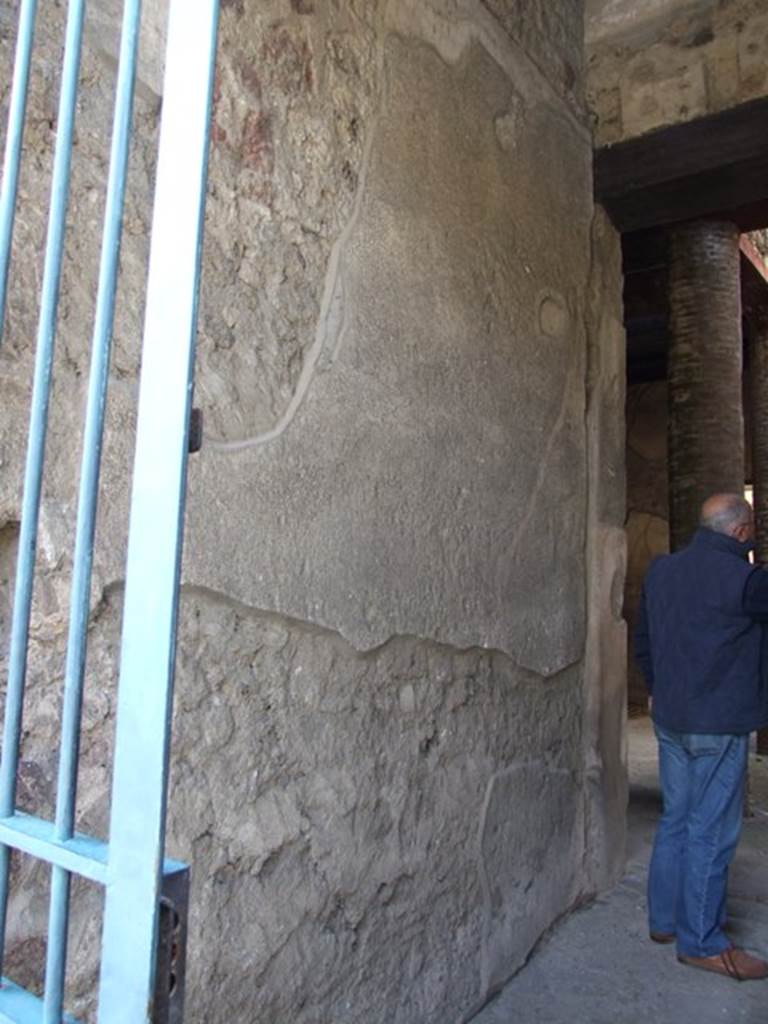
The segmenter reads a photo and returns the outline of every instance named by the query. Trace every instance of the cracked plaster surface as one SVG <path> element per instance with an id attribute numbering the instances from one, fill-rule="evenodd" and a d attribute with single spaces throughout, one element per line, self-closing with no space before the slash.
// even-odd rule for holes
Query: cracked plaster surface
<path id="1" fill-rule="evenodd" d="M 573 668 L 548 683 L 516 667 L 500 652 L 454 649 L 397 637 L 374 652 L 358 653 L 338 635 L 272 614 L 263 615 L 208 590 L 183 588 L 180 624 L 167 852 L 191 861 L 193 881 L 187 1016 L 192 1021 L 312 1020 L 437 1023 L 480 1007 L 492 989 L 509 975 L 550 920 L 581 891 L 579 868 L 582 845 L 580 788 L 581 672 Z M 116 680 L 112 656 L 119 632 L 122 590 L 112 588 L 92 618 L 87 671 L 78 829 L 101 836 L 106 833 Z M 51 814 L 54 785 L 56 716 L 65 651 L 65 625 L 50 622 L 33 637 L 29 694 L 36 726 L 24 738 L 19 806 L 32 813 Z M 14 868 L 9 967 L 17 981 L 35 988 L 41 984 L 47 911 L 46 887 L 40 866 L 26 859 Z M 76 892 L 68 1004 L 86 1022 L 92 1020 L 101 905 L 95 888 L 79 886 Z M 557 814 L 540 815 L 542 791 Z"/>
<path id="2" fill-rule="evenodd" d="M 583 674 L 586 628 L 587 381 L 614 399 L 613 369 L 593 373 L 587 365 L 588 303 L 602 310 L 604 293 L 586 284 L 615 253 L 591 242 L 590 142 L 577 109 L 486 7 L 468 0 L 315 3 L 310 0 L 223 3 L 196 396 L 206 415 L 208 444 L 192 462 L 177 688 L 169 851 L 193 862 L 191 1020 L 243 1021 L 440 1022 L 470 1014 L 522 959 L 550 920 L 605 877 L 591 862 L 601 834 L 597 794 L 608 769 L 584 695 L 601 684 Z M 21 792 L 26 809 L 51 812 L 78 454 L 73 411 L 82 405 L 95 252 L 112 66 L 105 22 L 95 24 L 86 58 L 45 492 Z M 159 105 L 150 63 L 139 96 L 114 355 L 89 654 L 79 825 L 100 835 L 106 829 L 121 585 L 148 223 Z M 8 402 L 0 416 L 0 624 L 8 606 L 39 265 L 17 258 L 0 378 Z M 46 64 L 35 80 L 24 187 L 31 202 L 18 227 L 17 253 L 40 251 L 61 10 L 40 28 Z M 44 876 L 25 862 L 16 875 L 12 964 L 20 982 L 39 984 L 46 911 Z M 100 923 L 98 893 L 85 888 L 79 895 L 69 1005 L 88 1020 Z M 527 889 L 540 851 L 548 851 L 535 883 Z M 620 541 L 610 534 L 611 558 L 619 562 Z"/>
<path id="3" fill-rule="evenodd" d="M 475 644 L 506 650 L 522 664 L 548 675 L 579 659 L 583 642 L 583 475 L 578 472 L 583 416 L 584 337 L 580 307 L 590 223 L 588 138 L 550 85 L 482 7 L 469 3 L 350 5 L 331 33 L 327 13 L 258 20 L 250 36 L 237 35 L 237 7 L 224 11 L 196 397 L 205 411 L 209 442 L 191 468 L 185 578 L 253 605 L 337 629 L 363 649 L 405 632 L 465 647 Z M 136 322 L 142 304 L 130 294 L 118 311 L 112 427 L 106 441 L 101 529 L 115 541 L 97 557 L 94 593 L 121 576 L 127 503 L 123 486 L 131 461 Z M 147 196 L 152 170 L 150 148 L 135 152 L 123 279 L 132 288 L 146 255 L 140 233 L 131 238 L 132 213 Z M 70 392 L 53 396 L 52 467 L 61 480 L 72 474 L 77 452 L 64 429 Z M 43 519 L 63 525 L 71 520 L 72 500 L 57 480 L 44 496 Z M 67 271 L 61 344 L 82 390 L 84 359 L 66 335 L 74 276 Z M 23 419 L 13 418 L 0 438 L 16 470 L 23 445 Z M 321 183 L 330 161 L 355 182 L 354 190 L 323 195 Z M 258 342 L 278 316 L 299 347 L 284 349 L 277 327 L 273 357 Z M 322 128 L 307 154 L 297 127 L 322 117 Z M 8 384 L 23 389 L 24 360 L 6 362 Z M 497 119 L 514 110 L 515 138 L 497 136 Z M 268 403 L 249 390 L 249 380 L 267 383 L 278 372 Z M 242 434 L 232 417 L 265 422 L 265 432 Z M 555 295 L 556 320 L 542 319 L 541 291 Z M 286 319 L 300 313 L 313 332 L 303 341 Z M 270 258 L 254 263 L 246 247 L 246 230 Z M 17 516 L 13 494 L 3 487 L 0 502 L 8 520 Z M 153 126 L 157 108 L 145 97 L 136 115 Z M 230 309 L 235 309 L 240 328 L 226 328 Z M 342 112 L 330 119 L 323 112 L 329 101 Z M 581 210 L 570 201 L 580 190 L 586 201 Z M 10 352 L 17 335 L 12 302 Z M 85 243 L 72 233 L 73 258 Z M 273 136 L 279 113 L 288 130 Z M 456 126 L 456 110 L 472 131 Z M 305 230 L 312 210 L 317 231 Z M 286 7 L 273 2 L 272 18 Z"/>
<path id="4" fill-rule="evenodd" d="M 563 246 L 529 210 L 561 206 L 575 179 L 588 189 L 587 136 L 532 65 L 516 59 L 514 46 L 474 4 L 390 4 L 383 8 L 375 72 L 377 105 L 370 115 L 355 201 L 330 258 L 318 327 L 285 413 L 267 432 L 211 444 L 192 468 L 187 580 L 211 585 L 249 604 L 334 628 L 363 650 L 405 632 L 465 647 L 476 643 L 509 651 L 521 664 L 550 675 L 580 657 L 583 596 L 575 563 L 584 547 L 577 510 L 584 485 L 567 450 L 578 443 L 582 415 L 583 345 L 578 305 L 584 264 L 558 258 Z M 517 161 L 558 148 L 551 182 L 516 173 L 496 135 L 495 120 L 512 104 L 517 113 Z M 588 256 L 589 207 L 582 221 L 568 207 L 566 234 Z M 244 509 L 260 523 L 260 543 L 254 547 L 226 510 Z M 541 288 L 554 289 L 558 319 L 539 323 L 537 301 Z M 537 591 L 531 613 L 509 603 L 516 590 Z M 547 540 L 542 551 L 532 529 L 542 516 Z M 544 453 L 534 470 L 526 456 L 531 447 Z M 209 559 L 205 553 L 229 548 L 229 557 Z M 473 130 L 456 130 L 456 113 Z M 493 57 L 478 43 L 493 38 Z"/>

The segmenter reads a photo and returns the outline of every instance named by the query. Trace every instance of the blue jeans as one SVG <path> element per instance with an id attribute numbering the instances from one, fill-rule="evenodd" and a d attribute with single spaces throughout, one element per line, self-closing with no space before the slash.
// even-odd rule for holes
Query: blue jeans
<path id="1" fill-rule="evenodd" d="M 680 734 L 655 725 L 659 748 L 659 770 L 664 809 L 656 833 L 648 880 L 648 909 L 650 931 L 676 934 L 678 954 L 701 957 L 716 955 L 731 945 L 724 932 L 727 875 L 741 833 L 749 735 Z"/>

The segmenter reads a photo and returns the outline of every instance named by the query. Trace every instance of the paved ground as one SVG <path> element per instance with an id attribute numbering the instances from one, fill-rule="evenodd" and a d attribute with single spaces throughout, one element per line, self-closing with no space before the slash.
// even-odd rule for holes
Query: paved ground
<path id="1" fill-rule="evenodd" d="M 647 939 L 644 891 L 653 830 L 659 807 L 655 744 L 648 719 L 632 719 L 629 728 L 631 797 L 630 801 L 628 867 L 622 882 L 612 891 L 571 916 L 538 945 L 526 966 L 471 1024 L 724 1024 L 768 1024 L 768 980 L 741 984 L 678 964 L 673 947 L 656 946 Z M 768 958 L 768 757 L 751 757 L 751 788 L 754 816 L 747 820 L 732 872 L 729 894 L 729 923 L 734 942 Z"/>

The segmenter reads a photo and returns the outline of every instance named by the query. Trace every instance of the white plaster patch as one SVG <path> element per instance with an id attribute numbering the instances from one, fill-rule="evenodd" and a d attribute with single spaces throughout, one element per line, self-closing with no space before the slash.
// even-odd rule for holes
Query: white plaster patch
<path id="1" fill-rule="evenodd" d="M 560 338 L 565 335 L 570 325 L 570 316 L 565 298 L 560 293 L 553 291 L 546 291 L 541 295 L 538 305 L 537 318 L 541 332 L 548 337 Z"/>
<path id="2" fill-rule="evenodd" d="M 580 134 L 589 135 L 588 129 L 574 117 L 525 51 L 505 33 L 499 32 L 499 24 L 490 12 L 477 0 L 394 0 L 387 9 L 387 27 L 403 36 L 421 39 L 436 50 L 446 63 L 456 65 L 473 43 L 482 46 L 509 78 L 516 91 L 526 94 L 531 101 L 556 104 L 559 111 Z"/>
<path id="3" fill-rule="evenodd" d="M 519 136 L 524 127 L 524 106 L 522 100 L 514 98 L 508 110 L 503 114 L 496 118 L 495 123 L 496 135 L 500 145 L 507 152 L 514 152 L 518 145 Z"/>
<path id="4" fill-rule="evenodd" d="M 416 709 L 416 700 L 415 691 L 413 685 L 409 684 L 400 689 L 400 708 L 404 714 L 413 714 Z"/>

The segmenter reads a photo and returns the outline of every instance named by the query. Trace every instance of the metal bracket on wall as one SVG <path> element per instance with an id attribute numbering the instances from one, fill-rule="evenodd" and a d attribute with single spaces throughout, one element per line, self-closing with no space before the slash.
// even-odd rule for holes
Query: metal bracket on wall
<path id="1" fill-rule="evenodd" d="M 201 450 L 203 442 L 203 430 L 204 426 L 203 413 L 202 409 L 193 407 L 190 414 L 189 433 L 188 450 L 189 454 L 193 454 L 197 453 Z"/>
<path id="2" fill-rule="evenodd" d="M 151 1018 L 152 1024 L 182 1024 L 184 1007 L 190 875 L 188 866 L 181 863 L 166 861 L 160 904 L 154 1000 Z"/>

